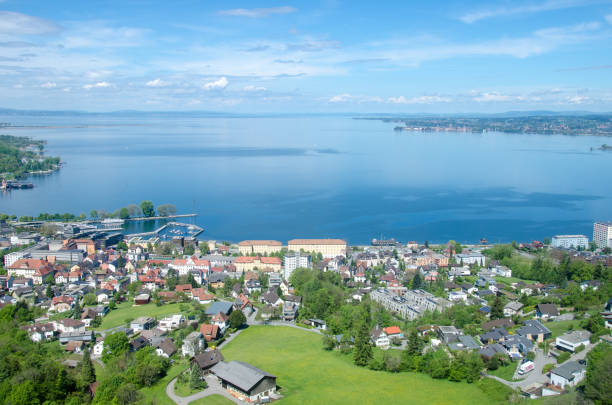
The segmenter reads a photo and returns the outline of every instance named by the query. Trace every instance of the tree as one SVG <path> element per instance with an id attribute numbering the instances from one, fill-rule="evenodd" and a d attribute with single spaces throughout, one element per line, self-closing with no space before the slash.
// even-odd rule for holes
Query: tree
<path id="1" fill-rule="evenodd" d="M 502 298 L 498 296 L 496 296 L 493 301 L 491 307 L 490 317 L 492 320 L 497 319 L 503 318 L 504 316 L 504 304 Z"/>
<path id="2" fill-rule="evenodd" d="M 95 382 L 96 379 L 95 370 L 91 360 L 89 349 L 86 348 L 83 353 L 83 359 L 81 363 L 80 377 L 82 382 L 85 384 L 89 384 Z"/>
<path id="3" fill-rule="evenodd" d="M 128 211 L 129 216 L 132 217 L 136 217 L 140 216 L 142 212 L 140 208 L 136 205 L 135 204 L 131 204 L 126 207 Z"/>
<path id="4" fill-rule="evenodd" d="M 188 255 L 190 256 L 194 254 L 195 252 L 195 248 L 193 244 L 189 244 L 184 247 L 183 252 L 184 255 Z"/>
<path id="5" fill-rule="evenodd" d="M 155 211 L 153 203 L 151 201 L 145 200 L 140 203 L 140 207 L 144 216 L 147 217 L 151 217 L 155 215 Z"/>
<path id="6" fill-rule="evenodd" d="M 95 219 L 97 219 L 99 216 L 98 211 L 94 209 L 90 211 L 90 218 Z"/>
<path id="7" fill-rule="evenodd" d="M 46 297 L 51 299 L 52 298 L 54 297 L 54 294 L 50 284 L 48 284 L 45 293 Z"/>
<path id="8" fill-rule="evenodd" d="M 127 337 L 124 332 L 116 332 L 109 335 L 105 337 L 102 356 L 102 360 L 106 363 L 110 359 L 121 355 L 129 350 L 129 342 Z"/>
<path id="9" fill-rule="evenodd" d="M 40 226 L 39 231 L 42 235 L 49 237 L 54 236 L 58 231 L 59 230 L 58 225 L 51 223 L 44 223 L 44 224 Z"/>
<path id="10" fill-rule="evenodd" d="M 368 325 L 362 321 L 359 327 L 356 339 L 355 338 L 354 355 L 354 363 L 359 366 L 367 366 L 370 361 L 373 357 L 373 353 L 372 348 L 370 344 L 370 339 Z"/>
<path id="11" fill-rule="evenodd" d="M 177 210 L 175 205 L 171 204 L 162 204 L 157 207 L 157 209 L 158 215 L 163 216 L 171 216 L 176 214 Z"/>
<path id="12" fill-rule="evenodd" d="M 127 208 L 125 207 L 124 207 L 119 210 L 119 218 L 124 219 L 126 219 L 130 217 L 129 212 Z"/>
<path id="13" fill-rule="evenodd" d="M 96 295 L 93 293 L 88 293 L 84 295 L 83 300 L 83 305 L 86 306 L 92 306 L 97 304 L 98 303 Z"/>
<path id="14" fill-rule="evenodd" d="M 605 343 L 600 343 L 591 350 L 587 356 L 587 371 L 585 389 L 585 395 L 596 403 L 601 404 L 612 404 L 612 347 Z"/>
<path id="15" fill-rule="evenodd" d="M 194 363 L 191 368 L 190 373 L 190 378 L 189 385 L 192 390 L 207 388 L 207 384 L 205 380 L 203 380 L 201 370 L 198 365 Z"/>
<path id="16" fill-rule="evenodd" d="M 117 390 L 115 396 L 118 404 L 123 405 L 128 405 L 136 403 L 143 395 L 138 391 L 138 387 L 134 384 L 129 383 L 120 386 Z"/>
<path id="17" fill-rule="evenodd" d="M 417 332 L 414 328 L 410 333 L 406 349 L 406 352 L 411 356 L 418 356 L 422 355 L 422 351 L 424 346 L 424 342 L 419 337 Z"/>
<path id="18" fill-rule="evenodd" d="M 82 313 L 80 305 L 79 300 L 80 299 L 76 298 L 73 310 L 72 317 L 73 319 L 80 320 L 81 318 L 81 313 Z"/>
<path id="19" fill-rule="evenodd" d="M 428 240 L 425 240 L 424 246 L 426 247 L 424 248 L 429 248 L 429 244 Z"/>
<path id="20" fill-rule="evenodd" d="M 417 272 L 414 276 L 412 282 L 412 289 L 420 289 L 422 285 L 422 279 L 421 275 L 419 271 L 417 271 Z"/>
<path id="21" fill-rule="evenodd" d="M 246 318 L 242 311 L 240 310 L 236 310 L 231 313 L 229 317 L 230 327 L 234 329 L 238 329 L 239 328 L 246 322 Z"/>
<path id="22" fill-rule="evenodd" d="M 550 245 L 551 242 L 549 237 L 545 237 L 543 240 L 543 244 L 546 245 Z"/>
<path id="23" fill-rule="evenodd" d="M 200 241 L 199 244 L 200 251 L 202 255 L 206 255 L 209 254 L 210 251 L 208 243 L 205 241 Z"/>

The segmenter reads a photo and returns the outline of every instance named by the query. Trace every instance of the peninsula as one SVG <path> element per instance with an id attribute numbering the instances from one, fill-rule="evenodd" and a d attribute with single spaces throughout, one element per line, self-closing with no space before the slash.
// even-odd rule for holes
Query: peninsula
<path id="1" fill-rule="evenodd" d="M 566 115 L 535 115 L 527 114 L 525 115 L 464 116 L 433 116 L 411 117 L 392 117 L 376 118 L 386 122 L 397 122 L 396 131 L 424 132 L 448 132 L 481 133 L 494 132 L 528 134 L 592 136 L 612 136 L 612 114 Z"/>
<path id="2" fill-rule="evenodd" d="M 27 137 L 19 137 L 8 135 L 0 135 L 0 179 L 2 182 L 2 188 L 21 188 L 18 183 L 13 183 L 12 181 L 25 178 L 28 174 L 45 173 L 49 173 L 59 169 L 60 165 L 60 157 L 48 157 L 44 156 L 44 149 L 45 141 L 37 140 Z"/>

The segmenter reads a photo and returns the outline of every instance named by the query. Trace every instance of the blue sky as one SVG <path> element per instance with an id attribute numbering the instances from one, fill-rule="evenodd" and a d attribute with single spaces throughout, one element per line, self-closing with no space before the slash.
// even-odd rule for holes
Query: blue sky
<path id="1" fill-rule="evenodd" d="M 69 109 L 104 111 L 128 109 L 149 110 L 205 110 L 253 113 L 262 112 L 498 112 L 512 110 L 571 110 L 612 111 L 612 1 L 576 1 L 572 0 L 419 2 L 403 1 L 318 1 L 288 2 L 175 0 L 171 2 L 123 1 L 0 0 L 0 107 L 24 109 Z"/>

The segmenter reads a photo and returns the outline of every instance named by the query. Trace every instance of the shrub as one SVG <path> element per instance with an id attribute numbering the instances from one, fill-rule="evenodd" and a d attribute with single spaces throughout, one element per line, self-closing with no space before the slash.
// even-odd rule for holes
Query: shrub
<path id="1" fill-rule="evenodd" d="M 585 348 L 584 344 L 579 345 L 576 349 L 575 352 L 576 353 L 578 353 L 584 350 Z"/>
<path id="2" fill-rule="evenodd" d="M 542 369 L 542 373 L 545 374 L 552 370 L 555 366 L 553 363 L 548 363 L 544 365 Z"/>
<path id="3" fill-rule="evenodd" d="M 570 358 L 570 353 L 568 352 L 562 352 L 557 358 L 557 363 L 560 364 L 566 361 Z"/>

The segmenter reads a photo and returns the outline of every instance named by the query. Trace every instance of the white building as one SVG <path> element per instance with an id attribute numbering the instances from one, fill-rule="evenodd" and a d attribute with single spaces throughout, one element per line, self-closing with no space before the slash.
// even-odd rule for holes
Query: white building
<path id="1" fill-rule="evenodd" d="M 478 265 L 484 268 L 485 264 L 486 258 L 483 254 L 476 252 L 470 252 L 472 253 L 460 254 L 456 254 L 455 259 L 457 263 L 462 263 L 465 265 L 479 264 Z"/>
<path id="2" fill-rule="evenodd" d="M 588 248 L 589 240 L 585 235 L 556 235 L 552 237 L 551 246 L 557 248 L 584 248 L 584 249 Z"/>
<path id="3" fill-rule="evenodd" d="M 450 291 L 448 297 L 449 301 L 461 301 L 466 302 L 468 297 L 466 293 L 462 291 Z"/>
<path id="4" fill-rule="evenodd" d="M 577 348 L 581 345 L 585 347 L 589 346 L 590 341 L 590 337 L 591 333 L 582 329 L 577 331 L 567 332 L 561 336 L 557 337 L 555 343 L 558 348 L 571 352 L 575 352 Z"/>
<path id="5" fill-rule="evenodd" d="M 289 280 L 290 277 L 294 270 L 298 268 L 310 268 L 311 261 L 311 257 L 308 255 L 302 254 L 299 252 L 295 252 L 293 253 L 289 253 L 284 256 L 283 276 L 285 280 Z"/>
<path id="6" fill-rule="evenodd" d="M 593 241 L 596 243 L 599 248 L 612 247 L 612 222 L 595 222 L 594 225 L 593 237 Z"/>
<path id="7" fill-rule="evenodd" d="M 177 329 L 182 326 L 185 322 L 185 317 L 181 314 L 175 314 L 166 317 L 160 320 L 158 324 L 158 328 L 162 330 L 167 332 L 172 330 Z"/>
<path id="8" fill-rule="evenodd" d="M 569 386 L 575 386 L 579 383 L 585 378 L 586 372 L 586 365 L 575 361 L 569 361 L 551 371 L 550 380 L 551 378 L 551 384 L 562 387 Z"/>

